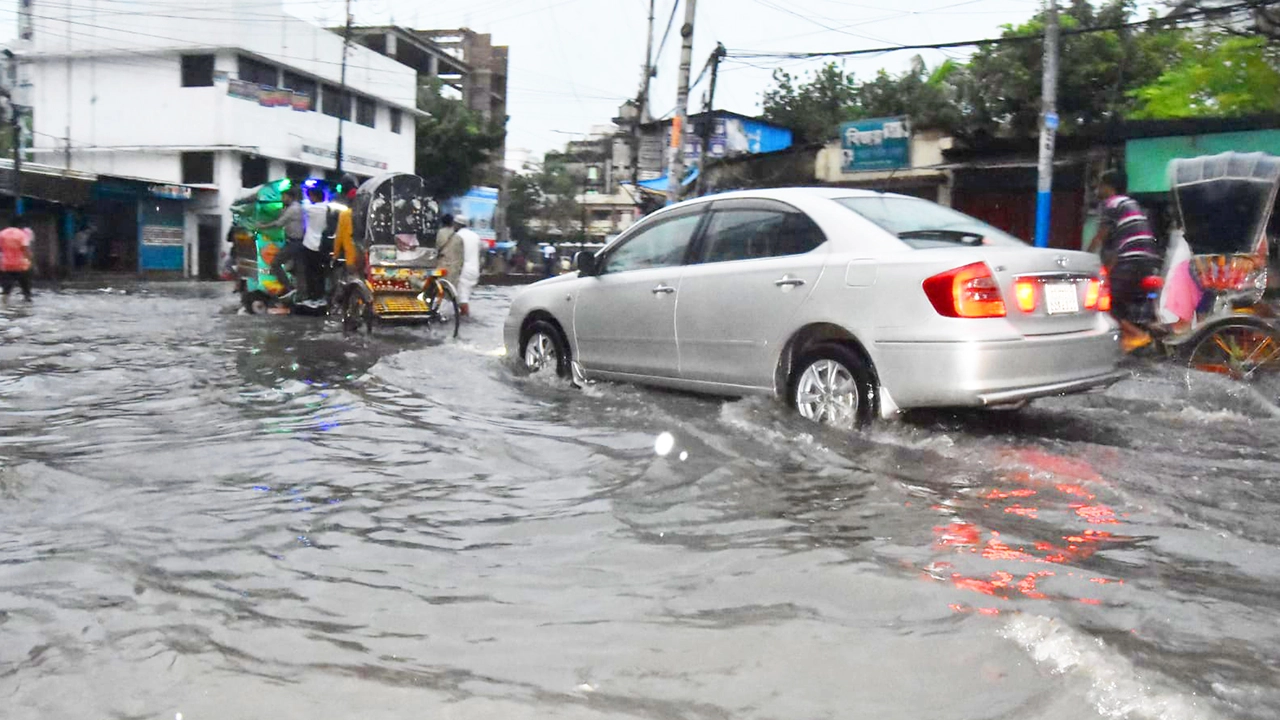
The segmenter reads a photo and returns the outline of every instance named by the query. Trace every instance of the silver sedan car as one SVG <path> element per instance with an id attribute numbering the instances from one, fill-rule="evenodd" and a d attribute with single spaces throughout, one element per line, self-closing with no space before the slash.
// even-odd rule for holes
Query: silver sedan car
<path id="1" fill-rule="evenodd" d="M 532 284 L 515 297 L 503 330 L 508 355 L 527 371 L 551 370 L 582 379 L 619 380 L 720 395 L 770 394 L 785 398 L 804 418 L 849 429 L 908 408 L 1006 405 L 1097 388 L 1116 381 L 1120 351 L 1105 272 L 1093 254 L 1036 248 L 964 214 L 923 199 L 870 191 L 823 188 L 791 188 L 728 193 L 682 202 L 648 216 L 598 252 L 579 256 L 579 272 Z"/>

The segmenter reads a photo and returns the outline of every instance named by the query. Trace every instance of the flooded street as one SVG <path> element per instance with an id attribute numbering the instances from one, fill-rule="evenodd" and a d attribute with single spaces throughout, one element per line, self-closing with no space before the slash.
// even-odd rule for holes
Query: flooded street
<path id="1" fill-rule="evenodd" d="M 1151 364 L 1103 394 L 1042 401 L 1020 412 L 921 414 L 851 437 L 813 427 L 770 400 L 730 402 L 613 385 L 586 387 L 515 376 L 501 360 L 501 325 L 512 291 L 482 287 L 459 341 L 408 328 L 349 338 L 320 319 L 238 315 L 227 285 L 138 286 L 130 292 L 70 291 L 0 307 L 0 700 L 3 718 L 566 718 L 1187 719 L 1280 717 L 1280 423 L 1273 403 L 1224 383 L 1188 391 L 1180 370 Z"/>

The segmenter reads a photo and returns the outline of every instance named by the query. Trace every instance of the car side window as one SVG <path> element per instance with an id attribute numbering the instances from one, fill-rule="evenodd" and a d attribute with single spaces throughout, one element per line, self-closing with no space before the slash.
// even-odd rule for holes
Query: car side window
<path id="1" fill-rule="evenodd" d="M 800 211 L 760 208 L 715 210 L 709 223 L 703 243 L 702 262 L 716 262 L 786 256 L 806 253 L 820 246 L 825 240 L 825 236 L 813 221 Z"/>
<path id="2" fill-rule="evenodd" d="M 606 257 L 603 272 L 608 274 L 642 269 L 675 266 L 683 263 L 687 248 L 701 219 L 701 214 L 690 214 L 664 221 L 660 221 L 629 239 Z"/>

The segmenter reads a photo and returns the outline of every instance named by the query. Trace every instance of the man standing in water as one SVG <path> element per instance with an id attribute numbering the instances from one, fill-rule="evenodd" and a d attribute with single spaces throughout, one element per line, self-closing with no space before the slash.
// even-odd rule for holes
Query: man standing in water
<path id="1" fill-rule="evenodd" d="M 1154 321 L 1154 304 L 1148 297 L 1148 291 L 1142 287 L 1143 279 L 1149 276 L 1161 276 L 1165 250 L 1155 237 L 1150 222 L 1137 202 L 1123 194 L 1126 184 L 1124 175 L 1115 169 L 1101 174 L 1097 191 L 1100 202 L 1101 221 L 1097 233 L 1088 246 L 1088 252 L 1101 254 L 1103 263 L 1110 273 L 1112 297 L 1112 314 L 1120 322 L 1122 331 L 1121 344 L 1126 353 L 1151 343 L 1151 337 L 1141 326 Z"/>
<path id="2" fill-rule="evenodd" d="M 32 302 L 32 296 L 30 272 L 31 266 L 31 246 L 33 235 L 32 231 L 26 227 L 23 219 L 19 216 L 7 227 L 0 231 L 0 291 L 6 301 L 16 283 L 21 290 L 25 301 Z"/>
<path id="3" fill-rule="evenodd" d="M 463 250 L 460 238 L 456 237 L 453 225 L 454 219 L 453 215 L 446 213 L 440 217 L 441 224 L 436 237 L 437 259 L 437 267 L 445 272 L 445 276 L 450 283 L 456 284 L 459 280 L 463 263 Z"/>
<path id="4" fill-rule="evenodd" d="M 460 306 L 460 312 L 462 316 L 469 316 L 469 301 L 472 289 L 478 284 L 480 272 L 480 251 L 481 241 L 478 235 L 468 227 L 470 221 L 466 216 L 459 214 L 452 219 L 455 230 L 453 241 L 460 241 L 462 249 L 462 267 L 456 284 Z"/>

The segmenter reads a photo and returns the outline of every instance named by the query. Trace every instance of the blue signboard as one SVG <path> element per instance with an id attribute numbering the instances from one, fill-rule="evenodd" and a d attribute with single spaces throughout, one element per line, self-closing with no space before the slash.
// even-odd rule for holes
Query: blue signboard
<path id="1" fill-rule="evenodd" d="M 469 218 L 471 228 L 483 240 L 491 244 L 496 241 L 496 230 L 494 222 L 499 196 L 498 188 L 487 187 L 473 187 L 467 194 L 445 202 L 442 211 L 456 215 L 463 214 Z"/>
<path id="2" fill-rule="evenodd" d="M 868 119 L 841 124 L 842 170 L 847 173 L 890 170 L 910 167 L 910 133 L 907 118 L 903 117 Z"/>

